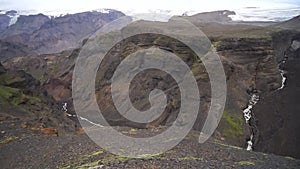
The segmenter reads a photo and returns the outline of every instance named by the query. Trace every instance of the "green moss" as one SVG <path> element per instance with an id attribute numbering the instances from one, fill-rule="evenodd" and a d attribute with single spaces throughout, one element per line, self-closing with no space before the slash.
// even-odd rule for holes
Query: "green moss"
<path id="1" fill-rule="evenodd" d="M 215 53 L 217 51 L 219 46 L 220 46 L 221 41 L 216 41 L 212 43 L 212 49 Z"/>
<path id="2" fill-rule="evenodd" d="M 158 153 L 154 154 L 146 154 L 138 155 L 137 158 L 141 158 L 145 159 L 149 158 L 153 158 L 157 157 L 155 158 L 161 157 L 163 153 Z"/>
<path id="3" fill-rule="evenodd" d="M 98 151 L 97 151 L 90 155 L 86 155 L 82 158 L 84 159 L 91 158 L 91 157 L 99 155 L 104 153 L 104 151 L 102 150 Z"/>
<path id="4" fill-rule="evenodd" d="M 19 92 L 19 89 L 8 87 L 0 85 L 0 97 L 5 98 L 3 99 L 8 99 L 15 95 Z"/>
<path id="5" fill-rule="evenodd" d="M 11 136 L 6 138 L 0 142 L 0 145 L 3 145 L 13 141 L 18 138 L 14 136 Z"/>
<path id="6" fill-rule="evenodd" d="M 223 137 L 229 138 L 234 140 L 238 140 L 242 135 L 243 137 L 243 131 L 242 124 L 243 126 L 243 121 L 242 117 L 237 117 L 239 116 L 232 113 L 227 112 L 229 111 L 224 111 L 222 118 L 225 122 L 225 129 L 224 127 L 222 134 L 225 136 Z"/>
<path id="7" fill-rule="evenodd" d="M 251 161 L 238 161 L 240 162 L 235 162 L 235 164 L 240 165 L 255 165 L 255 163 Z"/>
<path id="8" fill-rule="evenodd" d="M 25 80 L 19 77 L 14 77 L 7 74 L 1 74 L 0 77 L 0 84 L 5 85 L 9 85 L 13 83 L 22 81 Z"/>
<path id="9" fill-rule="evenodd" d="M 75 168 L 82 169 L 89 168 L 90 167 L 94 167 L 98 165 L 99 165 L 100 160 L 96 161 L 82 165 L 78 167 Z"/>
<path id="10" fill-rule="evenodd" d="M 213 46 L 212 46 L 210 50 L 203 56 L 199 59 L 202 61 L 202 62 L 206 60 L 209 56 L 213 54 L 214 51 L 215 53 L 215 50 Z"/>
<path id="11" fill-rule="evenodd" d="M 185 161 L 198 160 L 203 160 L 203 158 L 200 158 L 189 156 L 185 157 L 181 157 L 177 159 L 181 161 Z"/>
<path id="12" fill-rule="evenodd" d="M 105 153 L 105 151 L 103 150 L 99 150 L 101 151 L 96 151 L 91 154 L 85 155 L 72 162 L 72 164 L 70 164 L 70 163 L 65 166 L 61 167 L 61 169 L 75 168 L 73 166 L 77 164 L 81 164 L 88 159 L 93 158 L 95 156 L 100 155 Z M 99 160 L 91 163 L 87 163 L 83 165 L 76 167 L 77 168 L 87 168 L 92 167 L 98 165 L 98 163 L 102 160 Z"/>
<path id="13" fill-rule="evenodd" d="M 108 155 L 106 156 L 102 159 L 99 161 L 103 164 L 108 163 L 110 162 L 121 161 L 126 161 L 132 159 L 130 158 L 121 156 L 113 155 Z"/>
<path id="14" fill-rule="evenodd" d="M 47 64 L 48 66 L 53 64 L 53 61 L 47 61 Z"/>
<path id="15" fill-rule="evenodd" d="M 234 149 L 243 150 L 243 148 L 235 146 L 224 144 L 219 142 L 215 142 L 216 144 L 226 147 Z"/>
<path id="16" fill-rule="evenodd" d="M 67 169 L 71 168 L 71 165 L 66 166 L 59 168 L 61 169 Z"/>
<path id="17" fill-rule="evenodd" d="M 132 128 L 133 129 L 131 129 L 127 132 L 132 135 L 135 134 L 136 134 L 137 130 Z"/>
<path id="18" fill-rule="evenodd" d="M 12 100 L 12 104 L 17 105 L 18 105 L 27 101 L 28 100 L 32 101 L 33 102 L 41 102 L 41 99 L 37 97 L 27 95 L 23 94 L 19 95 L 21 96 L 16 97 Z"/>
<path id="19" fill-rule="evenodd" d="M 59 68 L 56 64 L 53 68 L 53 73 L 58 73 L 60 69 Z"/>

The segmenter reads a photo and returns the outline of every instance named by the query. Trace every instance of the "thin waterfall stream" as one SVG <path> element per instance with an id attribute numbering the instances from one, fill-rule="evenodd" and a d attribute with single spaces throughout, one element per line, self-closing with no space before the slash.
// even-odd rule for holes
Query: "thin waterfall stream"
<path id="1" fill-rule="evenodd" d="M 253 138 L 255 133 L 254 132 L 254 128 L 252 127 L 255 127 L 251 125 L 250 121 L 253 115 L 252 112 L 252 108 L 256 105 L 259 100 L 259 96 L 257 94 L 253 93 L 250 98 L 249 101 L 247 108 L 244 109 L 243 112 L 246 123 L 249 125 L 251 133 L 249 140 L 247 141 L 247 145 L 246 150 L 250 151 L 253 150 Z"/>

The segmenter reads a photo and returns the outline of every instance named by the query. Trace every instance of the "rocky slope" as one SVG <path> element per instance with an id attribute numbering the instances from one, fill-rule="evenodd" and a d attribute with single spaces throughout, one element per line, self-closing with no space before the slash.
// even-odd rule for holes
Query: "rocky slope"
<path id="1" fill-rule="evenodd" d="M 0 63 L 0 80 L 1 78 L 0 87 L 0 102 L 1 108 L 0 112 L 1 116 L 1 130 L 4 131 L 3 139 L 10 137 L 11 132 L 5 133 L 10 128 L 23 128 L 32 129 L 32 133 L 35 130 L 43 132 L 43 130 L 47 134 L 53 135 L 63 134 L 67 132 L 73 132 L 77 129 L 74 122 L 65 117 L 65 114 L 61 113 L 60 106 L 52 98 L 48 96 L 46 90 L 41 86 L 39 81 L 35 79 L 30 75 L 21 70 L 17 71 L 6 70 Z M 17 129 L 16 131 L 19 135 L 23 133 L 19 133 Z M 48 134 L 48 130 L 50 130 Z"/>
<path id="2" fill-rule="evenodd" d="M 219 168 L 223 169 L 228 168 L 241 168 L 245 169 L 260 168 L 277 168 L 296 169 L 300 167 L 300 161 L 292 158 L 246 151 L 238 147 L 227 145 L 219 140 L 211 139 L 203 144 L 198 144 L 198 139 L 199 133 L 193 130 L 178 146 L 164 153 L 152 155 L 147 154 L 143 155 L 139 158 L 127 158 L 114 155 L 102 149 L 83 134 L 57 137 L 47 137 L 31 136 L 23 138 L 18 138 L 5 145 L 1 144 L 0 159 L 2 169 L 11 168 L 60 168 L 64 169 L 75 168 L 89 168 L 98 169 L 105 168 L 109 169 L 126 168 L 146 168 L 191 168 L 195 169 L 204 168 Z M 145 137 L 147 134 L 160 132 L 161 129 L 151 130 L 140 129 L 136 130 L 126 127 L 118 127 L 117 130 L 124 133 L 131 131 L 129 135 L 133 137 Z"/>

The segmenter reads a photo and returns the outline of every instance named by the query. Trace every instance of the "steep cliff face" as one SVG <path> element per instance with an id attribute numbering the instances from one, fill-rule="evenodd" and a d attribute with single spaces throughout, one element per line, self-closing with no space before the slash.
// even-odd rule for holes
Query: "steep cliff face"
<path id="1" fill-rule="evenodd" d="M 300 93 L 299 88 L 300 84 L 299 80 L 300 74 L 299 63 L 300 65 L 300 36 L 299 32 L 289 31 L 282 31 L 273 35 L 273 45 L 275 50 L 277 61 L 281 70 L 285 72 L 283 76 L 287 78 L 282 89 L 271 92 L 265 94 L 255 108 L 255 113 L 258 121 L 257 126 L 260 132 L 258 141 L 256 146 L 256 150 L 271 153 L 286 155 L 290 155 L 298 158 L 300 157 L 299 148 L 299 143 L 300 135 L 298 131 L 300 130 L 299 120 L 300 116 L 299 102 Z"/>
<path id="2" fill-rule="evenodd" d="M 227 95 L 227 101 L 223 117 L 223 121 L 220 122 L 219 128 L 221 135 L 227 139 L 230 143 L 245 147 L 246 140 L 248 140 L 253 132 L 255 132 L 253 140 L 257 142 L 258 131 L 256 127 L 256 116 L 254 111 L 248 125 L 243 116 L 243 111 L 247 106 L 252 94 L 254 92 L 259 96 L 277 89 L 281 84 L 281 77 L 277 65 L 276 59 L 274 56 L 274 52 L 271 39 L 267 38 L 226 38 L 221 40 L 214 39 L 213 45 L 214 44 L 223 62 L 227 78 L 227 86 L 228 90 Z M 241 134 L 237 134 L 239 129 Z"/>

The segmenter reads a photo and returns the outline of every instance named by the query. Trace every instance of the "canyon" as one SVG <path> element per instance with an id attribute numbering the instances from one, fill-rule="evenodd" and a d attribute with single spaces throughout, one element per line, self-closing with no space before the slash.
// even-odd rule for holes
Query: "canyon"
<path id="1" fill-rule="evenodd" d="M 300 35 L 299 16 L 287 21 L 280 23 L 267 24 L 263 26 L 254 23 L 248 24 L 233 21 L 227 16 L 235 13 L 231 11 L 220 11 L 189 16 L 182 16 L 203 31 L 211 42 L 213 51 L 218 53 L 224 68 L 227 86 L 227 100 L 221 121 L 212 138 L 223 144 L 241 147 L 246 150 L 254 150 L 246 153 L 250 156 L 258 152 L 268 153 L 300 159 L 298 139 L 300 138 L 298 121 L 299 117 L 298 98 L 300 92 L 299 77 Z M 120 11 L 110 10 L 110 13 L 88 12 L 51 18 L 41 14 L 29 16 L 20 16 L 15 24 L 8 26 L 9 22 L 1 14 L 0 37 L 0 105 L 1 137 L 5 140 L 9 138 L 15 138 L 16 140 L 2 146 L 1 149 L 8 150 L 10 145 L 18 147 L 29 136 L 35 137 L 41 135 L 51 137 L 50 145 L 54 144 L 53 138 L 63 138 L 71 142 L 67 137 L 81 140 L 86 140 L 74 109 L 72 97 L 72 81 L 74 68 L 79 54 L 91 35 L 102 26 L 125 15 Z M 158 88 L 166 92 L 168 104 L 164 112 L 160 117 L 149 124 L 131 122 L 120 115 L 115 107 L 111 96 L 110 81 L 117 66 L 130 54 L 142 49 L 147 49 L 154 47 L 168 51 L 177 55 L 190 66 L 200 89 L 201 102 L 198 116 L 192 132 L 201 131 L 211 102 L 211 93 L 209 77 L 204 65 L 186 45 L 179 41 L 162 35 L 147 34 L 134 36 L 120 42 L 112 48 L 100 65 L 95 83 L 97 102 L 105 117 L 110 125 L 126 129 L 129 127 L 141 131 L 170 126 L 177 117 L 180 107 L 180 92 L 175 80 L 169 75 L 164 72 L 156 70 L 150 70 L 137 75 L 130 87 L 130 98 L 137 109 L 146 111 L 151 105 L 148 99 L 149 94 L 153 89 Z M 138 21 L 130 24 L 115 34 L 128 30 L 141 23 L 160 26 L 161 22 L 145 21 Z M 281 158 L 282 164 L 289 163 L 299 167 L 299 159 L 291 162 L 283 157 L 270 155 L 270 159 Z M 19 164 L 12 164 L 12 159 L 4 155 L 10 162 L 0 161 L 7 168 L 14 166 L 20 168 Z M 204 145 L 216 151 L 222 149 L 215 145 L 215 141 L 210 141 Z M 93 125 L 101 125 L 93 122 L 93 117 L 86 118 L 78 117 Z M 238 155 L 245 152 L 229 149 L 229 153 L 233 151 Z M 114 38 L 114 34 L 100 35 Z"/>

